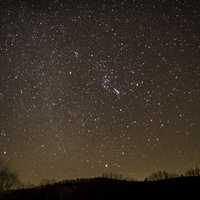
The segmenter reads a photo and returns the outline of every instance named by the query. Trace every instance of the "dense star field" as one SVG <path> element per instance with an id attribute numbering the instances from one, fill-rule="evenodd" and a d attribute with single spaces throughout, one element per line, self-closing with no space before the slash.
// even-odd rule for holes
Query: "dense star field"
<path id="1" fill-rule="evenodd" d="M 58 0 L 50 1 L 0 0 L 0 157 L 10 162 L 13 168 L 16 169 L 23 181 L 38 182 L 42 179 L 47 178 L 63 179 L 81 177 L 87 177 L 100 175 L 104 172 L 113 172 L 140 179 L 154 171 L 164 169 L 173 172 L 181 172 L 187 168 L 200 164 L 200 31 L 200 1 L 177 0 L 173 1 L 168 0 L 148 1 L 143 0 L 103 1 L 64 1 Z"/>

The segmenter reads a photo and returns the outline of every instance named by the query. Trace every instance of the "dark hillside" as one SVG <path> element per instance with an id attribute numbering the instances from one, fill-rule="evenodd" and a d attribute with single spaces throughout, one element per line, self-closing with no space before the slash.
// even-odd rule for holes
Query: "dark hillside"
<path id="1" fill-rule="evenodd" d="M 136 197 L 140 197 L 157 198 L 162 199 L 166 197 L 171 198 L 183 196 L 192 198 L 196 195 L 200 195 L 198 189 L 200 185 L 200 177 L 181 177 L 177 178 L 159 181 L 132 182 L 122 180 L 118 180 L 103 178 L 86 179 L 82 179 L 77 181 L 67 181 L 63 182 L 36 188 L 12 191 L 1 194 L 0 199 L 3 200 L 61 200 L 66 199 L 68 200 L 85 199 L 133 199 Z"/>

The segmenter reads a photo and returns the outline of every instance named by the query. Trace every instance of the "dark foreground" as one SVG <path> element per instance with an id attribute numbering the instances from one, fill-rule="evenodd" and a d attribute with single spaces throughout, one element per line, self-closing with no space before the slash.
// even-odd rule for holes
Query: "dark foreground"
<path id="1" fill-rule="evenodd" d="M 104 178 L 85 179 L 77 181 L 66 181 L 64 182 L 46 186 L 29 189 L 24 189 L 13 191 L 7 192 L 0 195 L 0 200 L 65 200 L 90 199 L 94 200 L 111 199 L 140 199 L 146 197 L 149 199 L 164 199 L 168 198 L 173 199 L 182 199 L 182 197 L 186 197 L 189 199 L 200 199 L 200 177 L 182 177 L 160 181 L 152 182 L 131 182 L 120 180 L 116 180 Z"/>

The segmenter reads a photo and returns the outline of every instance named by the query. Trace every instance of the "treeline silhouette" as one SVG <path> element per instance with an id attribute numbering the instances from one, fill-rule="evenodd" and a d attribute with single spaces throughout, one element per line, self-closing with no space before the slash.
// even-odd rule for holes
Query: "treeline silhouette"
<path id="1" fill-rule="evenodd" d="M 33 200 L 35 199 L 40 200 L 55 200 L 74 199 L 72 200 L 81 199 L 133 199 L 136 197 L 149 197 L 147 198 L 163 195 L 174 198 L 176 194 L 180 198 L 181 195 L 187 196 L 191 199 L 195 194 L 200 195 L 198 190 L 200 183 L 200 168 L 196 167 L 187 170 L 182 174 L 177 174 L 169 173 L 165 171 L 158 171 L 153 173 L 142 181 L 138 181 L 134 179 L 122 176 L 123 175 L 112 173 L 103 173 L 100 177 L 84 179 L 66 180 L 58 182 L 55 180 L 50 180 L 46 179 L 41 181 L 40 185 L 36 186 L 30 185 L 25 185 L 21 184 L 16 173 L 7 165 L 5 165 L 1 160 L 0 167 L 0 200 L 28 200 L 26 199 Z M 128 198 L 131 196 L 133 198 Z"/>

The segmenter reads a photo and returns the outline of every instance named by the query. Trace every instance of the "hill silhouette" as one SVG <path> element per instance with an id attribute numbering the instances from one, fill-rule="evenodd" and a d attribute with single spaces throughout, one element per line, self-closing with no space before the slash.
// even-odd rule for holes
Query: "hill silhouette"
<path id="1" fill-rule="evenodd" d="M 105 178 L 100 178 L 82 179 L 69 181 L 65 181 L 57 183 L 50 185 L 43 186 L 27 189 L 23 189 L 5 192 L 0 195 L 0 200 L 64 200 L 91 199 L 95 200 L 110 199 L 134 199 L 137 197 L 143 198 L 143 197 L 160 199 L 180 197 L 178 199 L 183 196 L 192 198 L 198 195 L 197 200 L 199 195 L 200 177 L 178 177 L 176 178 L 171 178 L 166 180 L 152 181 L 132 181 L 120 180 Z"/>

